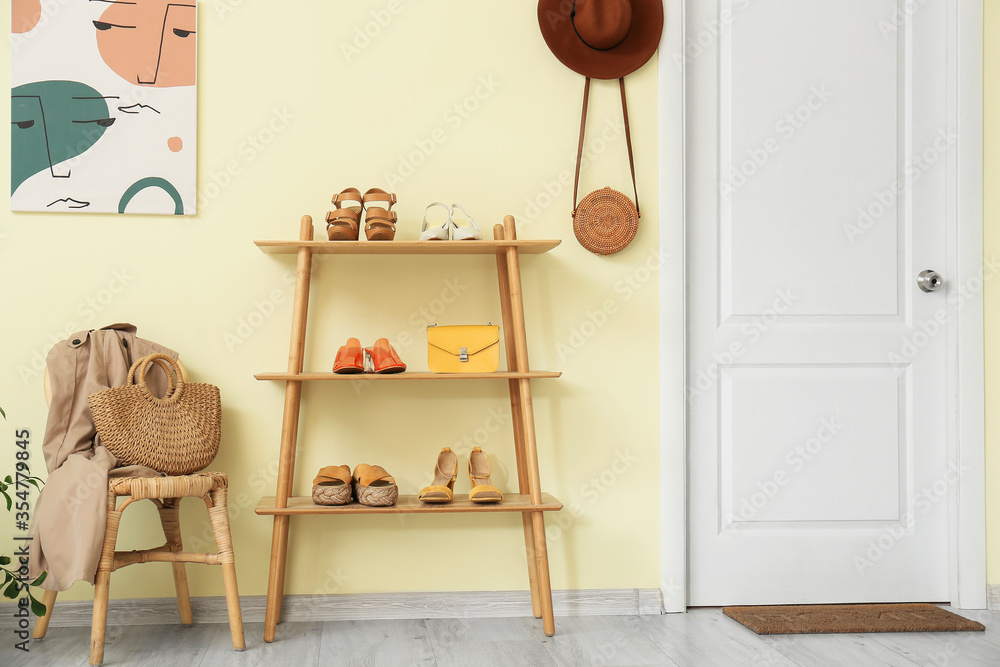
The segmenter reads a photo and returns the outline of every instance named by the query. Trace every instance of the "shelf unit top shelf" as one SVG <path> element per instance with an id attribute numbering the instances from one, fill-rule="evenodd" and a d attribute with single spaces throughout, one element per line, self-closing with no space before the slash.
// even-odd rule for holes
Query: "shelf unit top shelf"
<path id="1" fill-rule="evenodd" d="M 528 494 L 505 494 L 502 502 L 494 504 L 474 504 L 465 495 L 456 494 L 451 503 L 437 504 L 421 503 L 416 495 L 400 495 L 395 505 L 384 507 L 372 507 L 353 502 L 346 505 L 332 506 L 318 505 L 313 502 L 311 497 L 299 496 L 289 497 L 286 508 L 276 508 L 274 496 L 262 497 L 255 509 L 257 515 L 360 514 L 418 514 L 473 513 L 480 512 L 491 513 L 537 511 L 558 511 L 564 506 L 550 494 L 542 493 L 541 505 L 532 505 Z"/>
<path id="2" fill-rule="evenodd" d="M 254 376 L 257 380 L 290 381 L 370 381 L 415 380 L 458 380 L 481 379 L 540 379 L 557 378 L 561 376 L 561 372 L 546 371 L 513 372 L 502 371 L 490 373 L 446 373 L 408 372 L 393 374 L 376 374 L 372 373 L 356 374 L 337 374 L 330 372 L 306 372 L 295 374 L 276 372 L 259 373 Z"/>
<path id="3" fill-rule="evenodd" d="M 300 248 L 309 248 L 313 254 L 338 254 L 361 255 L 381 254 L 390 255 L 453 255 L 476 254 L 501 254 L 511 247 L 517 247 L 519 254 L 539 254 L 547 252 L 560 245 L 561 240 L 512 240 L 440 241 L 306 241 L 292 240 L 259 240 L 254 242 L 263 252 L 271 254 L 296 254 Z"/>

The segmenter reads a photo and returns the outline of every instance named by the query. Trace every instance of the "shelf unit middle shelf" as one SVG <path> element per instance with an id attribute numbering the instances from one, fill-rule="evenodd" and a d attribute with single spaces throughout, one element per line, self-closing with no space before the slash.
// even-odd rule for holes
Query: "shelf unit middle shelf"
<path id="1" fill-rule="evenodd" d="M 561 372 L 544 371 L 513 372 L 509 371 L 501 371 L 490 373 L 448 373 L 408 372 L 392 374 L 378 374 L 374 373 L 354 374 L 337 374 L 330 372 L 306 372 L 295 374 L 276 372 L 257 373 L 254 377 L 258 380 L 269 381 L 357 381 L 428 380 L 512 379 L 542 379 L 557 378 L 561 376 Z"/>

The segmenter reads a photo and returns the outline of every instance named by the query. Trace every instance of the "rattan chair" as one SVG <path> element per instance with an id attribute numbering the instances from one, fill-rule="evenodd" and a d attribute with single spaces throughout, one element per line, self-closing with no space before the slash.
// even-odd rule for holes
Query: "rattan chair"
<path id="1" fill-rule="evenodd" d="M 185 563 L 203 563 L 222 567 L 232 642 L 235 649 L 243 650 L 245 645 L 227 503 L 228 476 L 218 472 L 201 472 L 182 476 L 156 477 L 128 477 L 108 478 L 107 521 L 101 556 L 96 576 L 90 651 L 90 665 L 101 665 L 103 661 L 111 572 L 131 564 L 149 562 L 171 562 L 181 623 L 189 626 L 193 621 Z M 149 499 L 156 505 L 166 540 L 164 545 L 150 549 L 123 552 L 115 550 L 119 524 L 123 512 L 134 500 Z M 183 551 L 179 518 L 179 500 L 186 497 L 201 498 L 206 504 L 218 551 L 214 553 L 188 553 Z M 39 639 L 45 637 L 58 592 L 46 590 L 43 597 L 47 612 L 36 621 L 33 637 Z M 51 394 L 47 369 L 44 379 L 46 400 L 50 402 Z M 187 381 L 187 370 L 180 364 L 183 379 Z M 118 497 L 126 497 L 125 501 L 118 505 Z"/>

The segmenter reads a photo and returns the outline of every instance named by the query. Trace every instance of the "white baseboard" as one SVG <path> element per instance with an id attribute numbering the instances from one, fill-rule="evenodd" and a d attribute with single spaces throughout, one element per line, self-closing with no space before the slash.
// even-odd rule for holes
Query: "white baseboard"
<path id="1" fill-rule="evenodd" d="M 988 585 L 988 608 L 991 610 L 1000 610 L 1000 585 Z"/>
<path id="2" fill-rule="evenodd" d="M 497 617 L 532 616 L 530 597 L 528 591 L 501 591 L 497 592 L 447 592 L 323 595 L 285 595 L 281 617 L 283 622 L 310 621 Z M 598 589 L 594 590 L 559 590 L 552 593 L 555 616 L 615 615 L 655 615 L 661 613 L 662 602 L 660 589 Z M 108 625 L 153 625 L 179 622 L 175 598 L 147 598 L 109 601 Z M 50 627 L 68 627 L 91 626 L 93 601 L 61 601 L 57 599 Z M 194 623 L 227 623 L 225 597 L 192 598 Z M 241 608 L 244 622 L 264 622 L 266 596 L 241 596 Z M 14 605 L 0 606 L 0 628 L 14 627 L 17 620 L 13 615 Z"/>

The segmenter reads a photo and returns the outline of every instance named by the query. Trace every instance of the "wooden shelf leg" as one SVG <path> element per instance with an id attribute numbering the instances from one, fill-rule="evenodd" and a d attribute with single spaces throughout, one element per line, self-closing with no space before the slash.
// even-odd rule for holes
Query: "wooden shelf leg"
<path id="1" fill-rule="evenodd" d="M 289 515 L 275 515 L 273 525 L 272 540 L 265 620 L 264 642 L 273 642 L 276 634 L 276 627 L 280 620 L 280 610 L 283 596 L 284 572 L 286 562 L 289 520 Z"/>
<path id="2" fill-rule="evenodd" d="M 275 502 L 277 507 L 285 508 L 293 486 L 302 385 L 302 381 L 287 381 L 286 385 L 279 464 Z M 280 621 L 286 566 L 290 515 L 275 515 L 273 525 L 264 636 L 266 642 L 275 641 L 276 627 Z M 302 373 L 312 264 L 312 254 L 310 248 L 302 247 L 298 253 L 291 336 L 288 363 L 288 374 Z M 300 227 L 300 240 L 312 241 L 314 232 L 311 216 L 302 216 Z"/>
<path id="3" fill-rule="evenodd" d="M 529 371 L 518 250 L 511 246 L 506 253 L 510 306 L 511 325 L 507 334 L 514 333 L 514 352 L 518 371 Z M 533 553 L 537 576 L 537 589 L 545 635 L 552 636 L 555 630 L 543 512 L 533 512 L 531 518 L 534 550 L 529 550 L 529 559 Z M 528 490 L 533 504 L 541 504 L 541 488 L 538 465 L 530 379 L 518 379 L 524 455 Z M 513 216 L 506 216 L 504 222 L 506 239 L 516 239 L 516 228 Z"/>
<path id="4" fill-rule="evenodd" d="M 518 364 L 513 329 L 513 319 L 511 308 L 509 273 L 505 254 L 497 254 L 497 266 L 507 366 L 508 370 L 518 370 Z M 513 379 L 508 381 L 518 477 L 519 493 L 528 494 L 528 478 L 524 446 L 524 426 L 519 382 Z M 532 521 L 532 512 L 523 512 L 522 516 L 527 566 L 533 613 L 534 618 L 542 618 L 542 609 L 538 589 L 538 572 L 534 554 L 534 531 Z M 505 235 L 504 226 L 497 224 L 494 228 L 494 239 L 503 240 Z"/>

